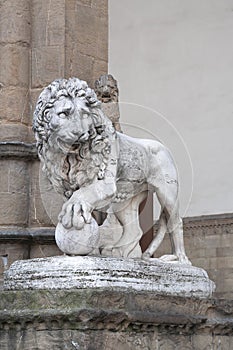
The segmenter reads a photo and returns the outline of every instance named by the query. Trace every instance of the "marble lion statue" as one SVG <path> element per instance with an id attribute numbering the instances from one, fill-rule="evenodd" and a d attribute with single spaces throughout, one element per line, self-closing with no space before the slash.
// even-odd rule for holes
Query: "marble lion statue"
<path id="1" fill-rule="evenodd" d="M 79 232 L 94 219 L 92 215 L 94 210 L 107 210 L 115 216 L 122 229 L 121 235 L 112 245 L 108 242 L 105 247 L 97 247 L 100 255 L 109 255 L 117 257 L 150 259 L 162 241 L 166 232 L 170 234 L 172 250 L 172 254 L 161 256 L 161 261 L 190 264 L 184 249 L 182 220 L 179 215 L 177 171 L 170 153 L 167 148 L 157 141 L 133 138 L 118 132 L 114 129 L 112 123 L 104 114 L 101 108 L 101 103 L 92 89 L 88 87 L 87 83 L 77 78 L 56 80 L 43 90 L 39 97 L 34 114 L 33 127 L 37 143 L 38 155 L 43 164 L 43 169 L 52 183 L 56 191 L 62 194 L 66 200 L 59 215 L 59 223 L 67 230 L 72 228 Z M 142 254 L 139 241 L 143 233 L 140 227 L 138 209 L 139 205 L 147 196 L 148 187 L 155 192 L 161 205 L 161 212 L 158 224 L 158 232 L 145 252 Z"/>

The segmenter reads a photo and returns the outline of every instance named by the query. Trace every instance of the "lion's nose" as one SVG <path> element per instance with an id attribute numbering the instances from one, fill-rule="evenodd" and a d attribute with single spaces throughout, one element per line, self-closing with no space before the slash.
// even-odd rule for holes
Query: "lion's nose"
<path id="1" fill-rule="evenodd" d="M 79 141 L 87 141 L 89 137 L 89 133 L 87 132 L 85 133 L 84 133 L 79 137 Z"/>
<path id="2" fill-rule="evenodd" d="M 107 86 L 106 85 L 103 89 L 103 94 L 106 96 L 110 95 L 109 94 L 109 90 Z"/>

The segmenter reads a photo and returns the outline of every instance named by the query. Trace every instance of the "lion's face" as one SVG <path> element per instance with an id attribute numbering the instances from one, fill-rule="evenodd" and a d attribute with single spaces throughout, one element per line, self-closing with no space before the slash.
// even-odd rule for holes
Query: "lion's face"
<path id="1" fill-rule="evenodd" d="M 86 142 L 90 136 L 92 140 L 97 134 L 102 135 L 106 127 L 109 128 L 110 121 L 104 116 L 101 110 L 101 104 L 93 90 L 89 88 L 86 82 L 75 78 L 67 79 L 58 79 L 54 81 L 42 91 L 38 99 L 33 119 L 33 129 L 37 143 L 38 152 L 41 157 L 46 157 L 42 155 L 49 147 L 56 148 L 58 143 L 65 144 L 67 150 L 72 145 L 76 143 L 82 144 Z"/>
<path id="2" fill-rule="evenodd" d="M 112 75 L 102 75 L 95 83 L 95 91 L 99 100 L 105 103 L 110 102 L 117 102 L 118 100 L 118 93 L 117 82 L 113 77 Z"/>
<path id="3" fill-rule="evenodd" d="M 66 96 L 60 96 L 58 100 L 54 102 L 53 107 L 49 109 L 48 116 L 49 122 L 48 127 L 50 130 L 50 143 L 57 142 L 60 147 L 64 149 L 64 146 L 73 147 L 78 144 L 85 142 L 89 139 L 91 130 L 93 127 L 93 123 L 90 112 L 86 105 L 84 101 L 78 97 L 71 98 Z"/>

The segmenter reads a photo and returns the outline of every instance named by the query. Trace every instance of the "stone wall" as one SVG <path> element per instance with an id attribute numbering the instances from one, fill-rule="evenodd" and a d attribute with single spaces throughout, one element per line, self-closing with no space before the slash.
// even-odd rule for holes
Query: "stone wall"
<path id="1" fill-rule="evenodd" d="M 54 255 L 59 253 L 57 248 L 48 244 L 49 239 L 40 236 L 40 228 L 44 226 L 45 237 L 49 236 L 49 231 L 53 225 L 51 218 L 56 218 L 58 207 L 62 202 L 56 195 L 43 178 L 40 172 L 40 165 L 36 155 L 34 140 L 31 129 L 32 114 L 39 94 L 44 87 L 56 78 L 76 76 L 87 81 L 90 86 L 94 86 L 94 82 L 102 74 L 106 74 L 108 69 L 108 0 L 21 0 L 0 1 L 0 199 L 0 259 L 1 271 L 8 260 L 8 264 L 17 259 L 32 257 L 40 255 Z M 44 205 L 45 200 L 48 205 Z"/>
<path id="2" fill-rule="evenodd" d="M 97 290 L 90 289 L 62 291 L 50 291 L 46 290 L 34 291 L 0 292 L 0 350 L 29 350 L 33 349 L 40 350 L 44 349 L 69 350 L 155 350 L 205 350 L 209 349 L 232 350 L 233 346 L 233 306 L 232 301 L 221 301 L 214 299 L 205 300 L 179 297 L 168 297 L 146 292 L 138 292 L 118 290 L 110 290 L 106 288 Z"/>
<path id="3" fill-rule="evenodd" d="M 233 260 L 232 256 L 233 242 L 233 215 L 210 216 L 191 218 L 184 218 L 185 245 L 188 256 L 191 260 L 194 266 L 204 268 L 208 273 L 210 279 L 214 281 L 216 285 L 215 297 L 229 299 L 233 299 Z M 17 229 L 8 227 L 0 230 L 0 256 L 3 256 L 0 260 L 0 285 L 1 287 L 4 269 L 8 268 L 14 260 L 60 255 L 61 253 L 57 247 L 54 240 L 54 227 L 26 228 Z M 170 253 L 171 249 L 168 235 L 158 250 L 156 256 Z M 156 224 L 154 230 L 156 235 Z"/>
<path id="4" fill-rule="evenodd" d="M 233 214 L 226 215 L 218 215 L 189 218 L 184 218 L 184 234 L 186 251 L 194 266 L 203 267 L 208 273 L 210 279 L 214 281 L 216 285 L 215 297 L 233 299 L 233 257 L 232 253 L 233 247 Z M 169 237 L 166 237 L 160 248 L 158 250 L 156 256 L 160 256 L 167 253 L 171 250 Z"/>

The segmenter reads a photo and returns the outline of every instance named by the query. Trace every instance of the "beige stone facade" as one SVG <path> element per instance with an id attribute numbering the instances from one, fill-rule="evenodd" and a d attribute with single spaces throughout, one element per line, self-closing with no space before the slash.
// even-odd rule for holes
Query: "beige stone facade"
<path id="1" fill-rule="evenodd" d="M 42 200 L 39 166 L 34 143 L 35 141 L 31 131 L 31 123 L 34 107 L 39 94 L 43 88 L 54 79 L 75 76 L 85 80 L 93 87 L 96 79 L 102 74 L 106 74 L 108 69 L 108 0 L 50 0 L 14 0 L 4 1 L 0 0 L 0 192 L 1 196 L 0 207 L 0 264 L 1 275 L 5 266 L 18 259 L 40 256 L 56 255 L 60 253 L 55 245 L 51 246 L 51 230 L 53 224 Z M 57 204 L 53 191 L 50 191 L 50 203 Z"/>
<path id="2" fill-rule="evenodd" d="M 184 219 L 184 237 L 187 254 L 194 266 L 202 267 L 207 271 L 209 276 L 216 284 L 216 289 L 215 296 L 220 298 L 233 299 L 233 257 L 232 253 L 233 241 L 233 215 L 229 214 L 223 215 L 216 215 L 199 217 L 187 218 Z M 155 256 L 159 256 L 168 252 L 170 248 L 170 244 L 169 237 L 166 238 L 157 252 Z M 156 225 L 154 228 L 156 233 Z"/>
<path id="3" fill-rule="evenodd" d="M 0 350 L 48 350 L 52 349 L 61 350 L 151 350 L 232 350 L 233 344 L 233 336 L 232 332 L 233 320 L 232 315 L 233 305 L 231 301 L 208 299 L 203 300 L 191 298 L 161 296 L 153 293 L 138 293 L 131 290 L 126 292 L 107 288 L 103 290 L 83 289 L 67 291 L 62 290 L 58 291 L 39 290 L 23 291 L 10 291 L 0 292 L 0 324 Z"/>

